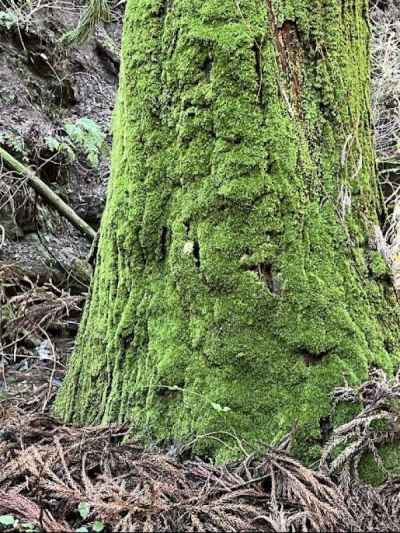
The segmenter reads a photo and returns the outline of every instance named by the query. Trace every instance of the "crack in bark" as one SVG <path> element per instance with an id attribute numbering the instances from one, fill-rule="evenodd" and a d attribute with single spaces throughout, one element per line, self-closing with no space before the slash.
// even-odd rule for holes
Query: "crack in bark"
<path id="1" fill-rule="evenodd" d="M 266 0 L 268 8 L 269 19 L 275 41 L 278 58 L 282 71 L 287 77 L 290 84 L 290 92 L 298 114 L 300 113 L 300 106 L 302 79 L 302 66 L 304 62 L 304 52 L 300 40 L 300 36 L 296 22 L 291 20 L 285 20 L 281 27 L 278 25 L 272 4 L 272 0 Z"/>
<path id="2" fill-rule="evenodd" d="M 264 283 L 267 286 L 271 293 L 275 294 L 279 294 L 280 287 L 276 277 L 273 272 L 272 268 L 272 264 L 265 262 L 247 266 L 245 270 L 256 273 L 260 281 Z"/>
<path id="3" fill-rule="evenodd" d="M 165 226 L 163 226 L 161 231 L 160 242 L 160 258 L 162 262 L 165 258 L 166 258 L 168 245 L 169 243 L 169 237 L 170 237 L 168 228 Z"/>
<path id="4" fill-rule="evenodd" d="M 300 352 L 303 355 L 303 359 L 306 366 L 316 365 L 322 362 L 322 360 L 328 356 L 331 352 L 333 350 L 328 350 L 323 352 L 317 353 L 312 353 L 305 349 L 301 349 Z"/>
<path id="5" fill-rule="evenodd" d="M 261 43 L 257 41 L 254 42 L 253 50 L 255 57 L 255 65 L 257 81 L 257 88 L 258 86 L 257 97 L 258 102 L 261 106 L 263 103 L 263 86 L 262 63 L 262 50 Z"/>

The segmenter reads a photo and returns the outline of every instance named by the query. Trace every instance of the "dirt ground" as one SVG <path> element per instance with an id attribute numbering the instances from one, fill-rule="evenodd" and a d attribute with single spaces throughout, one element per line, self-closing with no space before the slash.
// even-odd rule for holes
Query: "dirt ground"
<path id="1" fill-rule="evenodd" d="M 65 2 L 61 0 L 24 2 L 0 0 L 0 145 L 18 160 L 31 168 L 48 185 L 86 222 L 97 231 L 104 206 L 109 167 L 109 157 L 111 141 L 110 122 L 115 96 L 119 65 L 119 48 L 123 2 L 115 3 L 110 22 L 97 28 L 95 34 L 82 46 L 65 47 L 61 41 L 66 32 L 77 25 L 83 3 L 79 1 Z M 66 358 L 71 351 L 82 308 L 88 289 L 92 268 L 87 259 L 92 242 L 62 217 L 28 186 L 27 180 L 3 165 L 0 171 L 0 341 L 1 363 L 0 398 L 26 397 L 29 389 L 32 400 L 38 392 L 47 387 L 49 399 L 60 383 Z"/>

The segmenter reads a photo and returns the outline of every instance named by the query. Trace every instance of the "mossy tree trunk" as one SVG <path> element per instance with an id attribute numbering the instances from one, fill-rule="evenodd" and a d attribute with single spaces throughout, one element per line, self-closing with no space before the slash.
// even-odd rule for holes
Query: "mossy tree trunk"
<path id="1" fill-rule="evenodd" d="M 69 420 L 86 423 L 130 421 L 150 437 L 184 440 L 194 437 L 219 459 L 235 454 L 238 435 L 245 445 L 280 438 L 296 424 L 307 437 L 303 443 L 309 457 L 321 443 L 320 423 L 329 413 L 329 393 L 345 379 L 352 384 L 366 378 L 370 364 L 392 371 L 398 360 L 398 317 L 394 309 L 395 298 L 385 264 L 373 245 L 374 226 L 378 224 L 380 198 L 376 180 L 370 114 L 367 0 L 129 0 L 125 19 L 120 87 L 114 122 L 114 151 L 107 205 L 102 224 L 97 267 L 74 356 L 56 404 L 56 412 Z"/>

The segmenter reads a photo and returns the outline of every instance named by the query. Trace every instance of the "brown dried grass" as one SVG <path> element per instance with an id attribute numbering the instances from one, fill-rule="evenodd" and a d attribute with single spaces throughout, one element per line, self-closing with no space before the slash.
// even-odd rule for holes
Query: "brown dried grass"
<path id="1" fill-rule="evenodd" d="M 61 329 L 67 327 L 67 322 L 71 315 L 79 316 L 85 298 L 81 295 L 72 295 L 68 292 L 55 286 L 51 281 L 41 284 L 31 279 L 14 264 L 0 264 L 0 305 L 4 306 L 3 311 L 0 315 L 0 342 L 3 346 L 17 343 L 28 337 L 37 336 L 47 338 L 46 330 L 53 329 Z"/>

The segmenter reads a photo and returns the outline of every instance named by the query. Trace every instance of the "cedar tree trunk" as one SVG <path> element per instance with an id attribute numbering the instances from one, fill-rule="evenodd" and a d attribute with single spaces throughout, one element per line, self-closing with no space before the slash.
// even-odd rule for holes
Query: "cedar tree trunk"
<path id="1" fill-rule="evenodd" d="M 74 355 L 56 405 L 56 412 L 67 420 L 82 423 L 104 423 L 128 421 L 149 438 L 182 442 L 194 438 L 198 448 L 222 460 L 242 452 L 239 443 L 248 451 L 260 442 L 276 442 L 295 426 L 301 431 L 296 453 L 310 459 L 317 456 L 330 411 L 329 392 L 345 380 L 354 385 L 367 377 L 369 365 L 378 366 L 391 373 L 398 360 L 398 317 L 388 269 L 374 245 L 374 233 L 382 207 L 376 177 L 370 115 L 368 0 L 128 0 L 125 21 L 119 94 L 114 119 L 114 143 L 111 181 L 102 225 L 96 271 Z"/>

